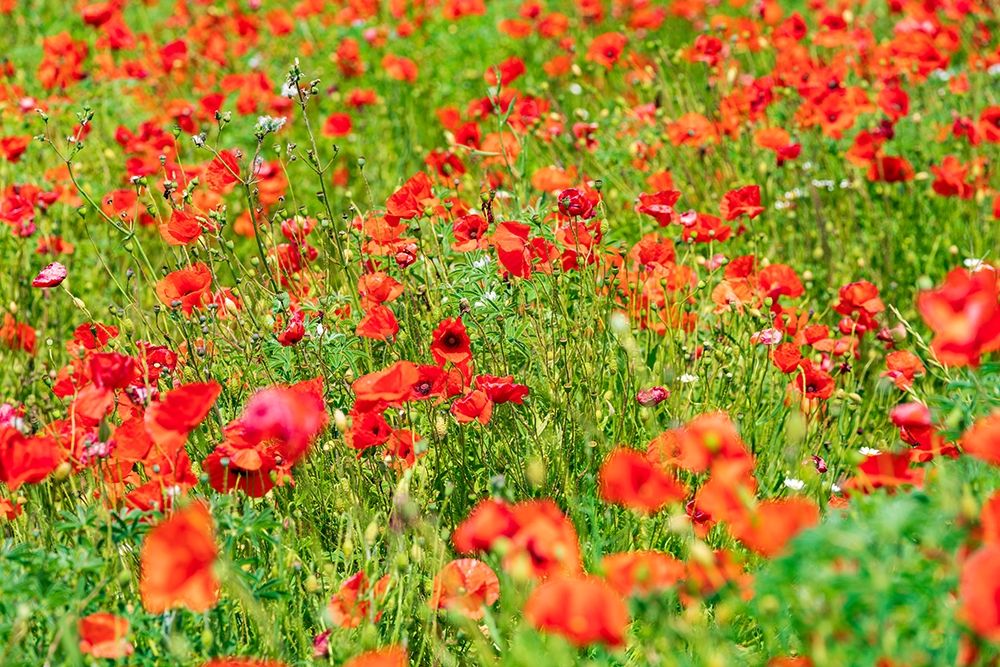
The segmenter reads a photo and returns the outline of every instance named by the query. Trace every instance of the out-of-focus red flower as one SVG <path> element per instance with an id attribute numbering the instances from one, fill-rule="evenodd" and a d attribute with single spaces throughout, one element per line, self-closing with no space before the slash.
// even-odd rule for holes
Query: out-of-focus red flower
<path id="1" fill-rule="evenodd" d="M 486 551 L 492 547 L 496 540 L 502 537 L 511 538 L 515 533 L 518 526 L 512 507 L 503 501 L 489 499 L 481 502 L 472 510 L 467 518 L 458 525 L 452 536 L 452 542 L 457 552 L 465 554 Z"/>
<path id="2" fill-rule="evenodd" d="M 141 574 L 140 592 L 144 608 L 151 613 L 158 614 L 177 607 L 184 607 L 195 612 L 204 612 L 214 607 L 219 597 L 219 582 L 213 570 L 218 551 L 214 535 L 214 523 L 206 505 L 196 501 L 155 526 L 144 539 L 140 555 Z"/>
<path id="3" fill-rule="evenodd" d="M 623 645 L 625 632 L 630 621 L 627 608 L 620 594 L 603 580 L 589 576 L 559 576 L 541 584 L 531 594 L 525 605 L 524 616 L 532 625 L 540 630 L 561 635 L 574 644 L 581 647 L 599 643 L 611 646 Z"/>
<path id="4" fill-rule="evenodd" d="M 935 334 L 930 346 L 941 363 L 955 366 L 978 365 L 982 355 L 1000 349 L 1000 279 L 996 270 L 991 266 L 985 266 L 980 270 L 972 272 L 959 268 L 952 270 L 941 287 L 919 293 L 917 300 L 917 306 L 925 322 Z"/>
<path id="5" fill-rule="evenodd" d="M 408 658 L 405 649 L 398 647 L 387 648 L 366 652 L 352 658 L 345 663 L 343 667 L 406 667 L 408 664 Z"/>
<path id="6" fill-rule="evenodd" d="M 129 624 L 127 619 L 104 612 L 98 612 L 82 618 L 77 622 L 77 630 L 79 637 L 79 648 L 81 653 L 97 658 L 112 659 L 119 659 L 132 654 L 134 648 L 127 639 Z"/>
<path id="7" fill-rule="evenodd" d="M 499 597 L 499 580 L 491 568 L 480 560 L 467 558 L 454 560 L 445 565 L 437 575 L 432 584 L 432 592 L 429 604 L 434 609 L 445 609 L 459 613 L 473 620 L 481 619 L 484 614 L 484 607 L 492 605 Z"/>
<path id="8" fill-rule="evenodd" d="M 960 615 L 973 631 L 989 641 L 1000 641 L 1000 544 L 989 544 L 982 547 L 963 563 L 959 587 Z"/>
<path id="9" fill-rule="evenodd" d="M 370 617 L 374 605 L 379 604 L 387 590 L 390 582 L 389 575 L 384 576 L 371 587 L 364 572 L 358 572 L 345 580 L 327 605 L 327 610 L 334 625 L 344 628 L 352 628 L 360 626 L 362 622 Z M 370 619 L 376 622 L 381 618 L 381 611 L 377 611 Z"/>
<path id="10" fill-rule="evenodd" d="M 815 504 L 805 498 L 786 498 L 760 502 L 743 521 L 730 525 L 733 534 L 752 550 L 768 558 L 775 556 L 783 550 L 788 541 L 804 529 L 815 525 L 819 520 L 819 510 Z"/>
<path id="11" fill-rule="evenodd" d="M 602 560 L 601 565 L 606 581 L 621 595 L 648 594 L 672 587 L 684 577 L 686 569 L 683 563 L 667 554 L 655 551 L 632 551 L 605 555 Z"/>
<path id="12" fill-rule="evenodd" d="M 626 448 L 618 448 L 611 453 L 602 465 L 599 476 L 601 497 L 606 501 L 622 505 L 646 513 L 655 513 L 671 502 L 678 502 L 686 496 L 687 491 L 684 485 L 652 463 L 642 454 Z"/>
<path id="13" fill-rule="evenodd" d="M 1000 467 L 1000 410 L 996 410 L 989 415 L 978 420 L 962 435 L 961 442 L 962 448 L 966 453 Z"/>

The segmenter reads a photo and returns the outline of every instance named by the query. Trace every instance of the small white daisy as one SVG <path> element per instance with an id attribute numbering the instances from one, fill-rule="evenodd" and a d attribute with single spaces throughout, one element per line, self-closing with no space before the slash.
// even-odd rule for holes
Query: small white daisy
<path id="1" fill-rule="evenodd" d="M 786 478 L 783 483 L 786 487 L 795 491 L 801 491 L 805 486 L 805 482 L 802 480 L 794 478 Z"/>

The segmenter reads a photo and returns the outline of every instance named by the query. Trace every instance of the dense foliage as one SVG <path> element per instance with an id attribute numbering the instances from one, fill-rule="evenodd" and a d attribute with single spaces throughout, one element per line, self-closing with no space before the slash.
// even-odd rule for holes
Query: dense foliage
<path id="1" fill-rule="evenodd" d="M 993 665 L 1000 659 L 1000 287 L 994 254 L 1000 245 L 1000 21 L 994 0 L 524 0 L 229 0 L 85 0 L 74 5 L 6 0 L 0 10 L 8 38 L 0 85 L 0 664 L 220 667 L 462 665 L 766 665 L 770 667 Z"/>

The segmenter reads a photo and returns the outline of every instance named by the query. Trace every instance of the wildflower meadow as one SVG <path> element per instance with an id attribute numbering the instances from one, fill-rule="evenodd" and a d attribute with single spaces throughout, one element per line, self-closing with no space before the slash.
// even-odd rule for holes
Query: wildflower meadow
<path id="1" fill-rule="evenodd" d="M 0 62 L 0 666 L 433 667 L 963 667 L 1000 665 L 1000 7 L 996 0 L 97 0 L 0 0 L 5 46 Z"/>

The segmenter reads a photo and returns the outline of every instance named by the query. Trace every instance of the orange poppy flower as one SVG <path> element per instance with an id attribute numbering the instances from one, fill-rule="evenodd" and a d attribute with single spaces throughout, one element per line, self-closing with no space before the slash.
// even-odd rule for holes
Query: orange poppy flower
<path id="1" fill-rule="evenodd" d="M 483 607 L 492 605 L 499 597 L 499 581 L 493 570 L 479 559 L 456 559 L 445 565 L 433 580 L 432 593 L 429 603 L 433 609 L 446 609 L 457 612 L 473 620 L 480 620 L 484 614 Z"/>
<path id="2" fill-rule="evenodd" d="M 25 483 L 34 484 L 40 482 L 53 472 L 66 457 L 67 453 L 55 438 L 45 436 L 27 437 L 13 427 L 0 426 L 0 481 L 4 482 L 12 493 Z"/>
<path id="3" fill-rule="evenodd" d="M 1000 350 L 1000 278 L 995 268 L 987 266 L 978 271 L 972 272 L 959 268 L 949 272 L 942 287 L 920 293 L 917 299 L 918 310 L 935 335 L 930 346 L 942 364 L 961 366 L 977 366 L 983 353 Z"/>
<path id="4" fill-rule="evenodd" d="M 483 390 L 476 389 L 452 403 L 450 411 L 461 425 L 476 421 L 484 425 L 490 422 L 494 404 Z"/>
<path id="5" fill-rule="evenodd" d="M 163 304 L 172 308 L 177 302 L 185 315 L 190 315 L 195 308 L 201 308 L 211 300 L 211 292 L 212 274 L 207 265 L 202 262 L 197 262 L 190 267 L 171 272 L 159 281 L 156 286 L 156 292 L 158 297 Z"/>
<path id="6" fill-rule="evenodd" d="M 511 506 L 500 500 L 487 499 L 479 503 L 462 523 L 453 531 L 452 540 L 455 549 L 460 553 L 465 554 L 489 550 L 497 539 L 501 537 L 511 538 L 517 530 L 518 524 Z"/>
<path id="7" fill-rule="evenodd" d="M 161 395 L 160 400 L 150 405 L 145 412 L 144 421 L 145 430 L 160 453 L 172 458 L 183 447 L 189 433 L 205 419 L 221 392 L 221 385 L 214 381 L 203 383 L 191 383 L 179 386 Z"/>
<path id="8" fill-rule="evenodd" d="M 682 500 L 687 494 L 685 486 L 653 464 L 640 453 L 624 448 L 618 448 L 611 453 L 602 466 L 600 472 L 600 495 L 605 501 L 619 504 L 641 512 L 654 513 L 670 503 Z"/>
<path id="9" fill-rule="evenodd" d="M 420 375 L 417 365 L 409 361 L 399 361 L 385 369 L 364 375 L 356 380 L 352 385 L 357 403 L 370 405 L 380 403 L 392 403 L 405 400 L 410 396 L 413 386 L 420 380 Z"/>
<path id="10" fill-rule="evenodd" d="M 745 520 L 731 525 L 733 534 L 752 550 L 768 558 L 772 557 L 781 552 L 787 543 L 802 530 L 819 523 L 819 510 L 815 504 L 805 498 L 787 498 L 761 502 Z"/>
<path id="11" fill-rule="evenodd" d="M 141 569 L 140 592 L 144 608 L 151 613 L 162 613 L 170 608 L 185 607 L 196 612 L 206 612 L 217 603 L 219 596 L 219 583 L 213 569 L 218 552 L 214 536 L 214 524 L 207 506 L 201 502 L 195 502 L 158 524 L 146 537 L 143 543 L 140 556 Z"/>
<path id="12" fill-rule="evenodd" d="M 408 658 L 405 649 L 394 646 L 374 651 L 369 651 L 356 656 L 344 663 L 344 667 L 406 667 L 408 664 Z"/>
<path id="13" fill-rule="evenodd" d="M 535 627 L 540 630 L 561 635 L 577 646 L 586 646 L 597 643 L 618 646 L 623 645 L 625 632 L 630 621 L 627 608 L 620 594 L 607 583 L 598 578 L 590 576 L 558 576 L 540 585 L 531 594 L 525 605 L 524 612 L 525 618 Z"/>
<path id="14" fill-rule="evenodd" d="M 520 503 L 514 506 L 513 511 L 517 529 L 511 538 L 511 542 L 503 562 L 505 569 L 519 575 L 543 579 L 555 574 L 575 574 L 581 571 L 581 558 L 577 533 L 572 523 L 552 500 L 538 500 Z"/>
<path id="15" fill-rule="evenodd" d="M 389 576 L 385 575 L 370 587 L 364 572 L 358 572 L 343 582 L 328 604 L 327 609 L 334 625 L 345 628 L 356 628 L 371 615 L 372 604 L 379 601 L 386 594 L 390 581 Z M 372 618 L 376 622 L 381 618 L 381 611 L 377 611 Z"/>
<path id="16" fill-rule="evenodd" d="M 746 448 L 735 426 L 727 414 L 723 412 L 700 414 L 684 426 L 680 446 L 679 466 L 693 472 L 702 472 L 708 469 L 711 462 L 718 458 L 742 458 L 749 455 Z"/>
<path id="17" fill-rule="evenodd" d="M 689 145 L 695 147 L 700 147 L 717 140 L 716 126 L 703 115 L 695 112 L 690 112 L 683 115 L 675 121 L 669 124 L 666 129 L 669 140 L 675 146 Z"/>
<path id="18" fill-rule="evenodd" d="M 667 554 L 655 551 L 634 551 L 605 555 L 601 563 L 605 580 L 622 595 L 647 594 L 671 587 L 684 577 L 685 567 L 683 563 Z"/>
<path id="19" fill-rule="evenodd" d="M 133 651 L 133 647 L 126 638 L 129 628 L 128 620 L 109 613 L 98 612 L 79 619 L 77 626 L 80 652 L 97 658 L 116 659 L 130 655 Z"/>
<path id="20" fill-rule="evenodd" d="M 988 416 L 979 419 L 964 433 L 961 439 L 961 444 L 964 451 L 971 455 L 994 465 L 1000 466 L 1000 410 L 996 410 Z"/>
<path id="21" fill-rule="evenodd" d="M 990 544 L 979 549 L 964 563 L 959 585 L 960 615 L 976 633 L 991 641 L 1000 641 L 1000 545 Z"/>
<path id="22" fill-rule="evenodd" d="M 925 368 L 919 357 L 908 350 L 897 350 L 887 354 L 886 361 L 887 370 L 882 375 L 892 380 L 899 389 L 904 390 L 911 386 L 915 377 L 925 372 Z"/>

